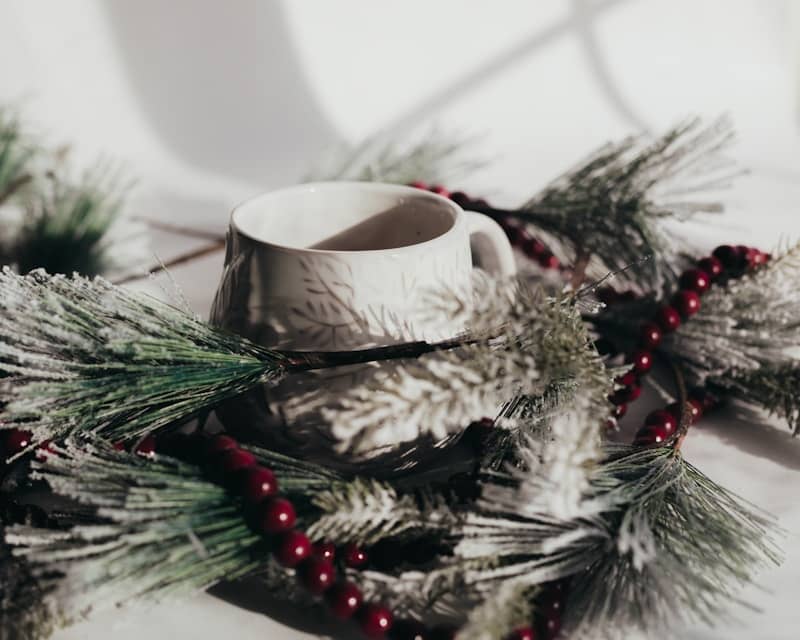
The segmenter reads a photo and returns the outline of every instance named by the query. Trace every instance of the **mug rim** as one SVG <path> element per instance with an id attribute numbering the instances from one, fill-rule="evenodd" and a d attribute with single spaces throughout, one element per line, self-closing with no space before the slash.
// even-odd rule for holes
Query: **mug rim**
<path id="1" fill-rule="evenodd" d="M 410 186 L 397 184 L 361 181 L 315 181 L 302 183 L 260 193 L 245 199 L 234 206 L 230 213 L 229 224 L 232 229 L 256 243 L 277 251 L 315 255 L 334 255 L 351 256 L 361 254 L 373 255 L 403 251 L 426 250 L 438 243 L 443 243 L 458 232 L 459 227 L 464 224 L 464 210 L 455 202 L 438 194 Z M 261 200 L 266 200 L 295 191 L 312 191 L 318 189 L 342 189 L 354 187 L 372 192 L 402 193 L 431 199 L 446 204 L 453 214 L 453 224 L 444 232 L 432 238 L 413 244 L 390 248 L 349 250 L 336 250 L 295 247 L 279 244 L 255 237 L 246 231 L 237 223 L 236 214 L 244 208 Z"/>

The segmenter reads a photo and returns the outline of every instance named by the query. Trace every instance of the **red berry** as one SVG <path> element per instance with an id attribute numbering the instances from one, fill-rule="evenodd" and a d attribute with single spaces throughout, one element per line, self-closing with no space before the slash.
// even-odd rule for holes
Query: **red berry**
<path id="1" fill-rule="evenodd" d="M 368 637 L 375 638 L 380 638 L 392 628 L 393 617 L 390 611 L 383 606 L 367 603 L 358 612 L 359 623 L 362 630 Z"/>
<path id="2" fill-rule="evenodd" d="M 450 199 L 457 204 L 462 207 L 466 206 L 470 201 L 469 196 L 465 193 L 461 191 L 457 191 L 450 194 Z"/>
<path id="3" fill-rule="evenodd" d="M 154 457 L 156 449 L 156 438 L 152 435 L 147 435 L 135 446 L 134 451 L 137 454 L 144 457 Z"/>
<path id="4" fill-rule="evenodd" d="M 717 258 L 713 256 L 709 256 L 698 261 L 698 268 L 707 274 L 712 282 L 717 280 L 723 274 L 724 268 L 722 262 Z"/>
<path id="5" fill-rule="evenodd" d="M 335 546 L 329 542 L 318 542 L 313 545 L 313 556 L 332 562 L 335 558 Z"/>
<path id="6" fill-rule="evenodd" d="M 312 593 L 318 595 L 323 593 L 333 586 L 336 576 L 336 570 L 332 563 L 328 560 L 317 557 L 311 557 L 303 562 L 298 570 L 298 577 L 305 588 Z"/>
<path id="7" fill-rule="evenodd" d="M 559 636 L 562 624 L 560 616 L 553 616 L 546 618 L 544 626 L 546 640 L 553 640 Z"/>
<path id="8" fill-rule="evenodd" d="M 641 388 L 638 384 L 634 384 L 625 387 L 621 389 L 617 389 L 614 393 L 609 396 L 609 401 L 616 406 L 634 401 L 641 395 Z"/>
<path id="9" fill-rule="evenodd" d="M 32 439 L 32 433 L 29 431 L 15 428 L 10 430 L 5 433 L 4 446 L 5 455 L 8 457 L 20 453 L 30 446 Z"/>
<path id="10" fill-rule="evenodd" d="M 36 450 L 36 455 L 37 459 L 41 460 L 45 460 L 47 458 L 47 454 L 56 452 L 53 446 L 52 440 L 47 440 L 37 445 Z"/>
<path id="11" fill-rule="evenodd" d="M 634 370 L 639 374 L 646 374 L 652 367 L 653 362 L 652 353 L 642 350 L 635 352 L 631 360 Z"/>
<path id="12" fill-rule="evenodd" d="M 741 251 L 736 247 L 729 245 L 721 245 L 714 249 L 712 255 L 720 261 L 725 269 L 730 269 L 734 270 L 741 267 L 742 257 Z"/>
<path id="13" fill-rule="evenodd" d="M 416 621 L 410 620 L 401 620 L 395 622 L 392 626 L 389 635 L 390 640 L 429 640 L 432 634 L 424 625 Z"/>
<path id="14" fill-rule="evenodd" d="M 288 567 L 294 567 L 311 555 L 312 548 L 310 540 L 304 532 L 293 530 L 282 535 L 275 549 L 275 556 L 282 565 Z"/>
<path id="15" fill-rule="evenodd" d="M 634 444 L 642 446 L 647 445 L 664 443 L 669 436 L 666 429 L 656 425 L 648 425 L 641 428 L 637 433 L 635 437 Z"/>
<path id="16" fill-rule="evenodd" d="M 264 533 L 271 534 L 283 533 L 293 528 L 296 521 L 296 512 L 291 502 L 284 498 L 274 497 L 270 497 L 264 503 L 261 512 L 260 523 L 261 529 Z"/>
<path id="17" fill-rule="evenodd" d="M 699 296 L 696 292 L 684 290 L 677 293 L 672 300 L 672 305 L 675 307 L 682 317 L 686 318 L 698 312 L 700 308 L 700 300 Z"/>
<path id="18" fill-rule="evenodd" d="M 645 420 L 645 425 L 663 428 L 667 435 L 670 435 L 676 431 L 678 424 L 676 417 L 673 414 L 666 410 L 657 410 L 650 413 Z"/>
<path id="19" fill-rule="evenodd" d="M 660 343 L 662 339 L 662 332 L 658 325 L 649 321 L 642 326 L 640 334 L 640 344 L 644 349 L 651 350 L 656 348 Z"/>
<path id="20" fill-rule="evenodd" d="M 622 418 L 626 414 L 627 410 L 627 404 L 623 403 L 615 406 L 612 412 L 613 417 L 617 419 Z"/>
<path id="21" fill-rule="evenodd" d="M 719 399 L 705 389 L 700 387 L 695 387 L 689 390 L 689 398 L 698 402 L 702 408 L 704 413 L 714 408 L 718 404 Z"/>
<path id="22" fill-rule="evenodd" d="M 343 619 L 348 619 L 358 610 L 361 605 L 363 598 L 361 591 L 351 582 L 344 582 L 335 585 L 327 591 L 325 598 L 333 614 L 337 617 Z"/>
<path id="23" fill-rule="evenodd" d="M 687 402 L 687 405 L 691 414 L 691 419 L 693 425 L 695 423 L 702 417 L 703 409 L 702 405 L 699 401 L 690 398 Z M 682 410 L 679 402 L 673 402 L 666 407 L 666 410 L 670 412 L 679 422 L 682 417 Z"/>
<path id="24" fill-rule="evenodd" d="M 117 451 L 125 451 L 125 443 L 122 441 L 117 441 L 112 444 L 112 447 Z"/>
<path id="25" fill-rule="evenodd" d="M 247 468 L 251 467 L 256 464 L 256 460 L 253 454 L 247 451 L 239 449 L 227 450 L 223 455 L 221 463 L 223 470 L 228 474 L 232 474 Z"/>
<path id="26" fill-rule="evenodd" d="M 358 546 L 352 543 L 345 545 L 343 558 L 346 565 L 352 568 L 358 568 L 363 566 L 367 563 L 368 557 L 365 551 Z"/>
<path id="27" fill-rule="evenodd" d="M 709 288 L 711 284 L 711 278 L 706 272 L 699 269 L 689 269 L 681 275 L 679 282 L 682 289 L 694 291 L 699 294 L 705 293 Z"/>
<path id="28" fill-rule="evenodd" d="M 429 191 L 442 196 L 449 199 L 450 194 L 449 190 L 441 185 L 434 185 L 429 187 Z"/>
<path id="29" fill-rule="evenodd" d="M 529 236 L 522 245 L 522 249 L 526 256 L 532 259 L 536 260 L 547 251 L 547 247 L 537 238 Z"/>
<path id="30" fill-rule="evenodd" d="M 767 263 L 768 259 L 768 254 L 758 250 L 754 249 L 753 251 L 755 252 L 751 260 L 751 267 L 756 268 L 763 265 Z"/>
<path id="31" fill-rule="evenodd" d="M 407 186 L 413 187 L 419 189 L 427 190 L 428 188 L 428 184 L 422 181 L 413 181 L 407 184 Z"/>
<path id="32" fill-rule="evenodd" d="M 207 449 L 207 454 L 211 456 L 223 453 L 227 451 L 237 449 L 238 445 L 237 441 L 226 435 L 216 435 L 208 442 Z"/>
<path id="33" fill-rule="evenodd" d="M 659 309 L 656 316 L 656 320 L 663 332 L 669 333 L 678 329 L 681 323 L 680 314 L 672 307 L 666 306 Z"/>
<path id="34" fill-rule="evenodd" d="M 554 270 L 558 268 L 560 264 L 560 262 L 557 257 L 550 252 L 546 251 L 537 257 L 538 262 L 541 267 L 545 269 L 549 269 Z"/>
<path id="35" fill-rule="evenodd" d="M 266 498 L 276 494 L 278 490 L 278 484 L 274 474 L 270 469 L 264 467 L 256 466 L 248 469 L 244 478 L 242 485 L 242 494 L 251 504 L 257 504 Z"/>
<path id="36" fill-rule="evenodd" d="M 508 636 L 508 640 L 535 640 L 536 637 L 534 631 L 531 627 L 520 627 L 511 632 Z"/>
<path id="37" fill-rule="evenodd" d="M 631 369 L 621 376 L 616 378 L 616 382 L 624 386 L 628 386 L 638 384 L 638 377 L 635 369 Z"/>

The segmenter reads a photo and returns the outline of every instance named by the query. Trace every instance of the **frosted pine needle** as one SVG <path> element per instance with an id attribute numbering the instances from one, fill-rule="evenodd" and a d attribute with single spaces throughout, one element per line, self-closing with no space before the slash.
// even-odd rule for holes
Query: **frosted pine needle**
<path id="1" fill-rule="evenodd" d="M 195 414 L 262 382 L 282 376 L 287 358 L 236 336 L 216 329 L 178 309 L 147 296 L 115 287 L 104 280 L 49 275 L 39 270 L 22 277 L 6 269 L 0 275 L 0 371 L 8 377 L 2 378 L 2 412 L 0 418 L 5 427 L 22 427 L 33 431 L 35 441 L 64 436 L 77 430 L 96 433 L 110 439 L 132 438 Z"/>

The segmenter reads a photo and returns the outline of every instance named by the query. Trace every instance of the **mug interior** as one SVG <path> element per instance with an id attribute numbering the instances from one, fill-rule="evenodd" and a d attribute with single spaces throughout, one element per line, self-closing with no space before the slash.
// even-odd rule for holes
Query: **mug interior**
<path id="1" fill-rule="evenodd" d="M 409 187 L 359 182 L 333 182 L 304 184 L 259 196 L 245 202 L 234 209 L 231 224 L 240 232 L 257 241 L 287 248 L 333 252 L 384 250 L 410 246 L 433 240 L 445 234 L 455 226 L 459 211 L 455 204 L 439 196 Z"/>

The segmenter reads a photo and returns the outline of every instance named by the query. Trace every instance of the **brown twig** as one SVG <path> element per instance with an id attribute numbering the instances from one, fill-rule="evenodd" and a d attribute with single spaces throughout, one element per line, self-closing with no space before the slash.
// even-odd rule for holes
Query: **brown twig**
<path id="1" fill-rule="evenodd" d="M 225 241 L 222 239 L 199 248 L 180 255 L 168 261 L 157 264 L 152 266 L 142 273 L 133 273 L 120 277 L 112 282 L 116 285 L 121 285 L 146 278 L 153 274 L 158 273 L 166 269 L 184 264 L 199 258 L 221 251 L 225 246 Z"/>
<path id="2" fill-rule="evenodd" d="M 688 402 L 688 393 L 683 373 L 677 363 L 671 358 L 659 350 L 658 355 L 669 365 L 678 394 L 678 401 L 681 408 L 681 413 L 678 426 L 672 440 L 674 450 L 679 451 L 692 423 L 692 412 Z"/>
<path id="3" fill-rule="evenodd" d="M 577 248 L 575 261 L 573 267 L 573 272 L 571 280 L 571 286 L 573 291 L 578 291 L 585 280 L 586 276 L 586 272 L 592 255 L 581 247 Z"/>
<path id="4" fill-rule="evenodd" d="M 285 351 L 281 353 L 289 358 L 288 368 L 291 373 L 378 361 L 383 361 L 410 358 L 417 358 L 428 353 L 446 351 L 491 340 L 500 335 L 499 331 L 478 335 L 471 334 L 436 342 L 418 341 L 351 351 L 308 352 L 298 351 Z"/>
<path id="5" fill-rule="evenodd" d="M 139 221 L 153 229 L 184 236 L 220 242 L 225 242 L 225 235 L 217 233 L 180 226 L 153 220 L 140 216 L 136 216 L 132 219 Z"/>

